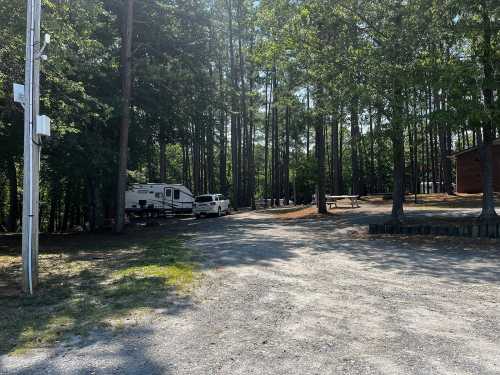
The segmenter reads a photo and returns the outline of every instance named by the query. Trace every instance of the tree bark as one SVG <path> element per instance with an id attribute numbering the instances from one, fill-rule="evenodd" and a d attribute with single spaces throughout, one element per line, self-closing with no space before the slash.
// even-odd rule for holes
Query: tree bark
<path id="1" fill-rule="evenodd" d="M 119 154 L 119 162 L 117 188 L 117 193 L 115 232 L 119 233 L 123 232 L 125 221 L 125 193 L 127 182 L 128 142 L 128 136 L 130 120 L 130 112 L 132 88 L 132 42 L 133 22 L 134 0 L 126 0 L 124 3 L 124 21 L 121 51 L 122 77 L 122 115 L 120 129 Z"/>
<path id="2" fill-rule="evenodd" d="M 269 119 L 271 106 L 272 84 L 271 86 L 271 90 L 268 98 L 268 87 L 269 71 L 266 74 L 265 88 L 266 100 L 265 106 L 266 104 L 265 113 L 265 133 L 264 156 L 264 190 L 263 188 L 264 193 L 265 207 L 269 206 L 268 205 L 269 194 L 268 177 L 269 173 L 268 169 L 269 165 L 269 127 L 270 123 Z"/>
<path id="3" fill-rule="evenodd" d="M 219 55 L 218 65 L 219 75 L 219 96 L 220 100 L 219 117 L 219 178 L 220 190 L 223 195 L 227 195 L 227 165 L 226 130 L 226 112 L 224 106 L 225 97 L 224 93 L 223 76 L 223 68 L 221 58 Z"/>
<path id="4" fill-rule="evenodd" d="M 369 112 L 369 127 L 370 133 L 369 137 L 370 143 L 370 162 L 369 166 L 370 172 L 370 187 L 369 189 L 371 195 L 375 192 L 375 187 L 376 183 L 375 178 L 375 151 L 374 145 L 375 141 L 375 137 L 373 129 L 373 119 L 372 108 L 370 105 Z"/>
<path id="5" fill-rule="evenodd" d="M 332 123 L 332 148 L 333 180 L 333 191 L 334 195 L 340 195 L 342 190 L 342 181 L 340 161 L 339 148 L 339 116 L 334 115 Z"/>
<path id="6" fill-rule="evenodd" d="M 306 96 L 307 104 L 306 102 L 307 107 L 306 114 L 306 154 L 308 158 L 310 154 L 310 103 L 310 90 L 308 86 L 306 88 Z"/>
<path id="7" fill-rule="evenodd" d="M 403 93 L 400 85 L 399 78 L 394 78 L 394 88 L 392 102 L 393 107 L 392 130 L 391 132 L 393 148 L 393 176 L 394 180 L 393 191 L 392 219 L 396 221 L 402 221 L 404 214 L 403 206 L 404 202 L 404 174 L 405 170 L 404 151 L 404 130 L 402 120 L 403 106 L 401 102 L 401 98 Z"/>
<path id="8" fill-rule="evenodd" d="M 272 158 L 273 172 L 272 179 L 273 201 L 273 205 L 278 206 L 280 205 L 280 192 L 279 187 L 280 183 L 279 162 L 279 137 L 278 114 L 278 106 L 277 99 L 278 101 L 277 88 L 277 71 L 276 66 L 273 66 L 273 81 L 272 118 L 272 151 Z"/>
<path id="9" fill-rule="evenodd" d="M 480 160 L 481 164 L 483 190 L 482 209 L 480 217 L 486 220 L 496 217 L 493 183 L 493 170 L 492 143 L 496 133 L 493 121 L 493 116 L 495 108 L 493 89 L 495 83 L 493 62 L 492 33 L 492 28 L 490 16 L 487 8 L 485 0 L 481 0 L 481 14 L 483 30 L 483 42 L 482 61 L 484 74 L 483 93 L 487 115 L 487 119 L 483 121 L 482 132 L 482 137 L 479 137 Z"/>
<path id="10" fill-rule="evenodd" d="M 317 196 L 318 212 L 321 214 L 327 214 L 326 201 L 326 191 L 325 156 L 325 148 L 324 125 L 324 119 L 322 115 L 317 120 L 315 132 L 316 133 L 317 163 L 318 172 L 317 181 Z"/>
<path id="11" fill-rule="evenodd" d="M 285 146 L 283 162 L 284 174 L 283 173 L 284 182 L 283 186 L 284 190 L 284 205 L 287 206 L 289 205 L 290 197 L 289 173 L 290 145 L 290 134 L 289 136 L 290 128 L 290 108 L 287 104 L 286 108 L 285 119 Z"/>
<path id="12" fill-rule="evenodd" d="M 239 129 L 238 123 L 237 106 L 237 100 L 236 93 L 238 88 L 235 64 L 235 56 L 233 40 L 233 21 L 232 0 L 227 0 L 228 20 L 229 55 L 230 59 L 231 80 L 232 84 L 231 97 L 231 158 L 232 166 L 231 164 L 232 178 L 232 205 L 233 209 L 237 210 L 239 206 L 239 163 L 238 165 L 239 157 L 239 139 L 238 135 Z"/>
<path id="13" fill-rule="evenodd" d="M 359 159 L 358 155 L 359 149 L 359 141 L 360 135 L 358 119 L 358 112 L 359 100 L 357 96 L 354 96 L 351 100 L 350 115 L 351 113 L 351 159 L 352 179 L 352 183 L 351 187 L 353 195 L 360 195 L 360 182 Z"/>
<path id="14" fill-rule="evenodd" d="M 246 69 L 245 66 L 245 58 L 243 50 L 243 35 L 244 31 L 242 26 L 243 20 L 243 13 L 242 0 L 239 0 L 237 12 L 238 14 L 238 44 L 240 92 L 240 107 L 241 111 L 240 116 L 240 127 L 238 132 L 239 136 L 239 152 L 238 156 L 239 164 L 239 189 L 240 201 L 245 203 L 246 207 L 249 202 L 249 171 L 250 167 L 249 162 L 249 135 L 248 122 L 247 99 L 247 94 L 245 76 Z M 241 135 L 243 131 L 243 139 Z"/>

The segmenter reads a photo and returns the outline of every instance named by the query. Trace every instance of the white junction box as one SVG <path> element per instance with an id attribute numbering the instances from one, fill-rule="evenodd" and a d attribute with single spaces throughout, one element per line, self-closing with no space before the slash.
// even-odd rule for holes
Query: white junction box
<path id="1" fill-rule="evenodd" d="M 25 104 L 25 86 L 21 84 L 14 83 L 13 85 L 14 101 L 23 105 Z"/>
<path id="2" fill-rule="evenodd" d="M 50 125 L 51 121 L 49 117 L 45 115 L 39 115 L 37 118 L 36 130 L 36 134 L 40 136 L 45 136 L 49 137 L 51 133 Z"/>

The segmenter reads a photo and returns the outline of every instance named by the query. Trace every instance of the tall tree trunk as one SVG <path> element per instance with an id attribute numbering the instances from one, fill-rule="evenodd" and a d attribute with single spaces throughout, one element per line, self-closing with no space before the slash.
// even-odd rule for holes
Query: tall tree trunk
<path id="1" fill-rule="evenodd" d="M 192 165 L 193 187 L 193 191 L 194 195 L 198 195 L 202 194 L 201 177 L 200 149 L 199 128 L 195 121 L 191 125 L 192 140 L 191 144 L 192 152 Z"/>
<path id="2" fill-rule="evenodd" d="M 276 66 L 273 66 L 273 88 L 272 121 L 272 139 L 273 137 L 272 148 L 273 149 L 272 156 L 273 172 L 272 181 L 273 199 L 274 205 L 279 206 L 280 204 L 280 187 L 279 148 L 279 137 L 278 114 L 278 106 L 277 99 L 278 101 L 277 88 L 277 71 Z"/>
<path id="3" fill-rule="evenodd" d="M 307 111 L 306 112 L 306 154 L 308 158 L 310 154 L 310 119 L 311 121 L 310 114 L 310 90 L 308 86 L 306 88 Z"/>
<path id="4" fill-rule="evenodd" d="M 403 93 L 399 80 L 396 76 L 394 79 L 394 88 L 392 102 L 393 109 L 392 128 L 391 134 L 393 149 L 393 176 L 394 180 L 393 191 L 392 219 L 396 221 L 401 221 L 404 215 L 403 207 L 404 201 L 404 173 L 405 169 L 404 152 L 404 130 L 402 122 L 403 118 L 403 106 L 401 102 Z"/>
<path id="5" fill-rule="evenodd" d="M 271 90 L 268 98 L 268 86 L 269 72 L 266 72 L 265 91 L 266 95 L 265 122 L 265 134 L 264 157 L 264 187 L 263 192 L 264 190 L 265 207 L 269 206 L 268 205 L 268 199 L 270 198 L 269 193 L 268 179 L 269 171 L 269 138 L 269 131 L 271 106 L 272 84 L 271 86 Z"/>
<path id="6" fill-rule="evenodd" d="M 290 151 L 290 134 L 289 136 L 290 128 L 290 108 L 287 104 L 286 108 L 285 119 L 285 146 L 283 162 L 284 173 L 283 174 L 284 182 L 283 186 L 284 190 L 284 205 L 288 206 L 290 199 L 289 171 Z"/>
<path id="7" fill-rule="evenodd" d="M 382 138 L 380 134 L 381 133 L 382 119 L 382 114 L 383 110 L 382 103 L 377 102 L 377 111 L 375 128 L 376 138 L 377 157 L 376 162 L 376 167 L 377 171 L 376 175 L 376 188 L 377 192 L 385 192 L 384 173 L 383 169 L 384 161 L 382 157 L 384 150 Z"/>
<path id="8" fill-rule="evenodd" d="M 483 31 L 483 43 L 482 60 L 484 76 L 483 89 L 483 94 L 488 117 L 483 121 L 482 132 L 482 137 L 479 137 L 480 144 L 479 146 L 482 175 L 483 193 L 481 219 L 489 219 L 497 216 L 495 209 L 495 205 L 493 185 L 493 168 L 492 143 L 496 133 L 493 118 L 495 107 L 493 89 L 495 83 L 493 61 L 494 52 L 492 46 L 492 28 L 490 15 L 485 0 L 481 0 L 481 12 Z"/>
<path id="9" fill-rule="evenodd" d="M 332 123 L 332 145 L 333 183 L 333 195 L 340 195 L 342 190 L 342 181 L 340 161 L 339 142 L 339 119 L 340 115 L 334 115 Z"/>
<path id="10" fill-rule="evenodd" d="M 440 122 L 440 132 L 439 136 L 440 140 L 441 162 L 443 181 L 443 192 L 449 194 L 453 194 L 452 177 L 452 166 L 451 161 L 449 157 L 451 154 L 451 133 L 448 122 Z M 440 106 L 442 110 L 446 110 L 446 99 L 441 96 L 439 99 Z"/>
<path id="11" fill-rule="evenodd" d="M 256 175 L 257 175 L 255 163 L 255 139 L 254 104 L 254 99 L 253 94 L 250 98 L 249 107 L 250 107 L 249 114 L 249 157 L 249 183 L 250 205 L 252 210 L 256 210 L 255 194 L 256 188 Z M 252 94 L 254 87 L 254 81 L 255 77 L 254 72 L 254 65 L 252 62 L 250 66 L 249 79 L 249 89 Z M 254 41 L 252 39 L 250 47 L 250 54 L 253 54 Z"/>
<path id="12" fill-rule="evenodd" d="M 130 109 L 132 89 L 132 43 L 133 21 L 134 0 L 124 0 L 124 20 L 121 53 L 122 75 L 122 114 L 120 130 L 119 153 L 119 162 L 117 188 L 116 217 L 116 221 L 114 229 L 116 233 L 122 233 L 125 222 L 125 193 L 127 182 L 128 140 L 128 136 L 130 120 Z"/>
<path id="13" fill-rule="evenodd" d="M 435 127 L 434 120 L 429 120 L 429 133 L 430 155 L 431 167 L 432 189 L 433 194 L 438 191 L 437 184 L 437 170 L 436 172 L 437 166 L 436 159 L 435 134 L 434 129 Z M 432 98 L 432 90 L 429 86 L 428 103 L 428 109 L 430 117 L 433 111 Z"/>
<path id="14" fill-rule="evenodd" d="M 339 175 L 338 173 L 339 178 L 340 194 L 343 194 L 345 190 L 343 175 L 344 147 L 344 139 L 343 126 L 342 122 L 339 122 L 339 146 L 338 150 L 339 158 Z M 342 119 L 342 114 L 340 118 Z"/>
<path id="15" fill-rule="evenodd" d="M 62 221 L 60 229 L 61 232 L 66 232 L 68 228 L 69 219 L 71 214 L 72 192 L 72 182 L 73 181 L 69 180 L 66 185 L 64 197 L 64 208 Z"/>
<path id="16" fill-rule="evenodd" d="M 224 93 L 223 74 L 223 68 L 222 63 L 220 55 L 218 60 L 219 80 L 219 96 L 220 100 L 219 117 L 219 178 L 220 190 L 222 194 L 227 195 L 227 158 L 226 135 L 226 112 L 224 107 L 225 97 Z"/>
<path id="17" fill-rule="evenodd" d="M 325 162 L 325 148 L 324 125 L 324 119 L 322 115 L 317 119 L 315 132 L 316 136 L 316 149 L 318 174 L 317 179 L 317 196 L 318 212 L 322 214 L 327 214 L 326 201 L 326 185 Z"/>
<path id="18" fill-rule="evenodd" d="M 215 186 L 214 163 L 214 142 L 215 144 L 214 135 L 214 130 L 216 121 L 214 111 L 212 107 L 210 109 L 210 114 L 208 119 L 206 139 L 206 163 L 205 161 L 206 169 L 206 175 L 207 191 L 211 193 L 215 192 Z M 210 66 L 210 72 L 212 69 Z"/>
<path id="19" fill-rule="evenodd" d="M 351 113 L 351 158 L 352 180 L 352 195 L 359 195 L 361 192 L 360 186 L 359 153 L 359 144 L 360 136 L 358 111 L 359 103 L 359 98 L 355 95 L 351 100 L 350 115 Z"/>
<path id="20" fill-rule="evenodd" d="M 231 167 L 232 173 L 232 206 L 236 211 L 239 206 L 239 174 L 240 168 L 238 163 L 239 159 L 239 139 L 238 134 L 239 130 L 238 119 L 237 96 L 236 98 L 238 87 L 235 63 L 235 55 L 233 39 L 233 21 L 232 0 L 227 0 L 228 20 L 229 55 L 230 59 L 231 80 L 232 84 L 231 97 L 231 159 L 232 163 Z"/>
<path id="21" fill-rule="evenodd" d="M 370 135 L 369 133 L 370 147 L 370 162 L 369 166 L 370 172 L 370 189 L 369 187 L 370 195 L 374 193 L 376 188 L 375 187 L 376 183 L 375 178 L 375 151 L 374 145 L 375 141 L 375 137 L 373 129 L 373 119 L 372 106 L 370 106 L 369 109 L 369 127 Z"/>
<path id="22" fill-rule="evenodd" d="M 240 195 L 240 200 L 247 206 L 249 202 L 249 160 L 249 133 L 248 124 L 247 101 L 247 97 L 245 75 L 246 70 L 245 63 L 245 58 L 243 50 L 243 36 L 244 32 L 243 25 L 243 16 L 244 18 L 242 0 L 238 0 L 238 43 L 240 92 L 240 99 L 241 117 L 240 128 L 238 133 L 240 138 L 239 161 L 240 168 L 239 171 L 241 177 L 239 185 Z M 241 148 L 241 143 L 243 143 L 243 151 Z M 243 139 L 240 137 L 243 131 Z"/>

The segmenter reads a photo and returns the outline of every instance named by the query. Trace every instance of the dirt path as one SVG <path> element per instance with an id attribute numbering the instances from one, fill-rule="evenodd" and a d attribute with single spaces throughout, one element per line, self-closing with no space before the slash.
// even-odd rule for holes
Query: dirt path
<path id="1" fill-rule="evenodd" d="M 152 374 L 344 374 L 500 374 L 500 251 L 497 243 L 475 245 L 472 241 L 428 240 L 420 238 L 369 238 L 363 226 L 370 215 L 348 214 L 335 216 L 327 220 L 301 220 L 281 221 L 262 213 L 249 213 L 218 219 L 186 221 L 186 231 L 199 234 L 191 245 L 199 247 L 205 256 L 205 275 L 190 306 L 156 313 L 112 336 L 97 335 L 94 339 L 73 347 L 36 351 L 21 357 L 0 357 L 0 373 L 86 374 L 91 373 Z"/>

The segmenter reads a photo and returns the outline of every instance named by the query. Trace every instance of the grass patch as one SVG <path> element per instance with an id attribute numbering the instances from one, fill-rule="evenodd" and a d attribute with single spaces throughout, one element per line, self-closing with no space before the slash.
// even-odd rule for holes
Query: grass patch
<path id="1" fill-rule="evenodd" d="M 92 330 L 122 328 L 126 319 L 139 316 L 145 311 L 157 308 L 168 310 L 172 303 L 172 299 L 182 299 L 189 298 L 189 294 L 199 274 L 194 252 L 186 247 L 181 237 L 171 237 L 128 246 L 108 244 L 102 248 L 69 251 L 57 254 L 41 254 L 40 259 L 40 285 L 35 297 L 22 296 L 2 298 L 0 309 L 0 353 L 19 353 L 31 348 L 51 346 L 59 342 L 64 342 L 79 336 L 87 336 Z M 12 262 L 12 274 L 20 266 Z"/>

